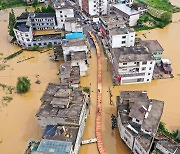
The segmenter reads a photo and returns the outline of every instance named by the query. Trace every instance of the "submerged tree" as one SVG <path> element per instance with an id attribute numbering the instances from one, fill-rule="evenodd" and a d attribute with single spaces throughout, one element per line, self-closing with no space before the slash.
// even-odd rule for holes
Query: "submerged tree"
<path id="1" fill-rule="evenodd" d="M 10 13 L 9 11 L 9 23 L 8 27 L 9 31 L 9 35 L 13 37 L 15 36 L 13 29 L 16 21 L 16 18 L 13 10 L 12 8 Z"/>
<path id="2" fill-rule="evenodd" d="M 30 90 L 30 84 L 31 86 L 30 81 L 28 78 L 29 77 L 18 77 L 18 79 L 16 87 L 17 92 L 21 94 L 21 93 L 25 93 L 28 92 L 29 88 Z"/>

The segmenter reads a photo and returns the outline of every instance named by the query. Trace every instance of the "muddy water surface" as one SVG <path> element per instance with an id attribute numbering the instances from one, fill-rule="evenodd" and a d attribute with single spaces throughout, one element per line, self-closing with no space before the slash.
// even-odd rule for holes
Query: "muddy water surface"
<path id="1" fill-rule="evenodd" d="M 40 139 L 41 135 L 41 130 L 34 116 L 40 105 L 40 101 L 39 100 L 48 82 L 59 82 L 57 74 L 58 68 L 58 64 L 49 60 L 50 51 L 45 53 L 31 52 L 26 52 L 11 60 L 9 60 L 6 64 L 10 66 L 0 72 L 0 82 L 8 85 L 15 86 L 16 82 L 18 76 L 28 76 L 30 79 L 32 84 L 30 92 L 24 95 L 18 95 L 14 93 L 10 95 L 13 99 L 7 106 L 3 106 L 0 102 L 0 121 L 1 125 L 0 130 L 0 154 L 18 154 L 22 153 L 29 139 Z M 180 128 L 180 111 L 179 113 L 180 101 L 179 93 L 180 85 L 180 66 L 180 51 L 179 43 L 180 37 L 180 13 L 178 13 L 173 15 L 173 23 L 162 29 L 157 29 L 149 31 L 144 31 L 137 34 L 143 39 L 157 39 L 161 44 L 165 50 L 163 56 L 164 58 L 168 58 L 172 61 L 173 72 L 175 77 L 171 79 L 153 81 L 152 83 L 146 84 L 113 87 L 112 84 L 106 58 L 103 54 L 103 63 L 103 120 L 102 133 L 105 146 L 108 154 L 127 154 L 131 152 L 129 150 L 120 139 L 117 129 L 114 133 L 111 129 L 111 122 L 110 117 L 112 113 L 116 114 L 115 105 L 115 100 L 120 90 L 147 90 L 148 94 L 150 98 L 165 100 L 165 107 L 162 119 L 170 130 Z M 95 138 L 95 122 L 96 104 L 97 98 L 96 94 L 97 90 L 97 78 L 96 74 L 97 70 L 96 56 L 95 52 L 92 52 L 92 57 L 90 60 L 90 68 L 88 76 L 81 79 L 81 85 L 91 87 L 91 104 L 90 115 L 87 121 L 84 136 L 83 134 L 83 139 Z M 7 11 L 0 12 L 0 53 L 4 53 L 3 57 L 11 53 L 19 50 L 20 48 L 14 45 L 8 44 L 7 26 L 8 14 Z M 97 154 L 97 147 L 95 143 L 82 146 L 80 150 L 80 154 Z M 109 88 L 113 93 L 113 105 L 110 105 Z M 35 57 L 32 59 L 18 64 L 17 61 L 33 56 Z M 0 88 L 0 100 L 4 96 L 8 95 Z M 15 9 L 16 14 L 19 15 L 24 9 Z M 37 79 L 37 74 L 42 84 L 34 84 Z M 172 0 L 173 4 L 180 4 L 179 0 Z M 145 34 L 146 38 L 142 35 Z"/>

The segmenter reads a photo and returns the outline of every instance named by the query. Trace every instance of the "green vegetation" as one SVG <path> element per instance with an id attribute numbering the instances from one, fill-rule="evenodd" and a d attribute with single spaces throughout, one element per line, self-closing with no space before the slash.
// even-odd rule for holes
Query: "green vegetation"
<path id="1" fill-rule="evenodd" d="M 16 89 L 14 87 L 0 83 L 0 87 L 4 90 L 6 94 L 12 94 L 14 89 Z"/>
<path id="2" fill-rule="evenodd" d="M 177 142 L 180 143 L 180 140 L 176 138 L 178 134 L 179 131 L 178 130 L 171 132 L 168 131 L 165 126 L 165 123 L 161 122 L 160 122 L 158 130 L 158 132 L 161 132 L 167 136 L 173 139 Z"/>
<path id="3" fill-rule="evenodd" d="M 17 83 L 16 88 L 17 92 L 21 94 L 24 93 L 28 92 L 30 88 L 30 84 L 31 86 L 30 81 L 28 78 L 29 77 L 19 77 Z"/>
<path id="4" fill-rule="evenodd" d="M 37 51 L 39 48 L 39 46 L 38 45 L 34 45 L 32 49 L 33 51 Z"/>
<path id="5" fill-rule="evenodd" d="M 16 18 L 13 10 L 12 8 L 10 13 L 9 11 L 9 26 L 8 24 L 9 34 L 10 36 L 15 37 L 14 31 L 13 30 L 16 20 Z"/>
<path id="6" fill-rule="evenodd" d="M 25 6 L 28 5 L 24 2 L 23 1 L 23 0 L 0 0 L 0 10 L 7 9 L 8 8 L 12 8 L 21 6 Z"/>
<path id="7" fill-rule="evenodd" d="M 2 100 L 1 101 L 3 105 L 3 106 L 7 106 L 7 104 L 13 100 L 13 98 L 9 96 L 3 96 Z"/>
<path id="8" fill-rule="evenodd" d="M 48 6 L 47 8 L 43 6 L 40 8 L 35 8 L 35 11 L 33 12 L 38 13 L 55 13 L 55 12 L 54 8 L 49 5 Z"/>
<path id="9" fill-rule="evenodd" d="M 84 87 L 83 90 L 85 92 L 88 94 L 90 93 L 90 88 L 88 87 Z"/>
<path id="10" fill-rule="evenodd" d="M 50 48 L 52 48 L 52 43 L 48 43 L 47 47 Z"/>
<path id="11" fill-rule="evenodd" d="M 19 55 L 23 52 L 23 50 L 19 50 L 19 51 L 12 54 L 5 58 L 4 59 L 4 60 L 8 60 L 13 58 Z"/>
<path id="12" fill-rule="evenodd" d="M 167 11 L 172 13 L 179 12 L 180 12 L 180 8 L 177 7 L 172 5 L 169 1 L 170 0 L 135 0 L 138 2 L 142 2 L 148 5 L 149 6 L 162 10 Z"/>

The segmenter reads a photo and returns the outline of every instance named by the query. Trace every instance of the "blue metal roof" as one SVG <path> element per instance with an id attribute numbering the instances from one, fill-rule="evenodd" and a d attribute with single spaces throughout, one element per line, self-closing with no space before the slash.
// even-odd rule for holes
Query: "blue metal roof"
<path id="1" fill-rule="evenodd" d="M 72 143 L 70 142 L 60 141 L 54 140 L 50 140 L 42 139 L 39 146 L 37 150 L 37 152 L 40 152 L 46 154 L 69 154 L 72 146 Z"/>
<path id="2" fill-rule="evenodd" d="M 66 34 L 66 38 L 65 36 L 66 39 L 70 39 L 83 38 L 84 37 L 83 33 L 79 32 L 76 32 L 72 33 Z"/>
<path id="3" fill-rule="evenodd" d="M 54 136 L 56 131 L 57 127 L 56 125 L 47 125 L 44 131 L 43 137 L 45 135 L 47 135 Z"/>

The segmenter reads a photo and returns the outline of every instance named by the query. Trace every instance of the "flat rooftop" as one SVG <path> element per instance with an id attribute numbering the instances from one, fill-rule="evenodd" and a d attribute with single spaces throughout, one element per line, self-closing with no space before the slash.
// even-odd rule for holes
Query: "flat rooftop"
<path id="1" fill-rule="evenodd" d="M 23 20 L 28 19 L 29 15 L 29 12 L 23 12 L 21 15 L 16 18 L 16 20 Z"/>
<path id="2" fill-rule="evenodd" d="M 148 150 L 151 145 L 152 140 L 155 135 L 158 128 L 161 117 L 163 112 L 164 102 L 162 101 L 151 99 L 148 98 L 147 93 L 146 91 L 120 91 L 120 96 L 117 100 L 117 107 L 122 123 L 136 139 L 140 142 L 144 149 Z M 134 118 L 142 121 L 142 124 L 133 123 L 132 118 Z M 145 133 L 142 130 L 148 131 Z M 134 129 L 135 131 L 132 130 Z"/>
<path id="3" fill-rule="evenodd" d="M 88 59 L 86 57 L 86 51 L 78 51 L 74 52 L 71 52 L 71 61 L 75 61 Z"/>
<path id="4" fill-rule="evenodd" d="M 61 82 L 64 83 L 79 84 L 80 82 L 80 70 L 79 66 L 71 66 L 71 63 L 70 62 L 66 62 L 66 63 L 61 64 L 60 69 Z"/>
<path id="5" fill-rule="evenodd" d="M 16 22 L 15 26 L 13 27 L 16 29 L 22 32 L 29 32 L 30 27 L 27 25 L 26 26 L 26 22 Z"/>
<path id="6" fill-rule="evenodd" d="M 128 62 L 141 61 L 149 61 L 154 60 L 154 58 L 151 53 L 149 53 L 145 47 L 141 46 L 137 46 L 133 47 L 129 47 L 113 48 L 111 50 L 114 57 L 115 58 L 117 59 L 118 63 Z"/>
<path id="7" fill-rule="evenodd" d="M 55 13 L 35 13 L 35 17 L 33 18 L 54 18 L 55 17 Z"/>
<path id="8" fill-rule="evenodd" d="M 109 30 L 109 32 L 110 35 L 116 35 L 127 34 L 133 32 L 135 32 L 133 28 L 123 27 L 119 28 L 121 27 L 115 27 Z"/>
<path id="9" fill-rule="evenodd" d="M 114 7 L 121 11 L 127 15 L 130 16 L 134 15 L 139 14 L 139 11 L 134 10 L 133 11 L 130 7 L 126 6 L 126 4 L 116 4 L 112 6 Z"/>
<path id="10" fill-rule="evenodd" d="M 37 35 L 33 37 L 33 41 L 42 41 L 55 40 L 61 40 L 61 34 L 60 33 L 58 34 L 51 34 L 41 35 Z"/>
<path id="11" fill-rule="evenodd" d="M 74 145 L 76 141 L 77 136 L 79 129 L 79 127 L 67 126 L 60 126 L 60 125 L 58 126 L 48 125 L 45 129 L 43 136 L 44 139 L 52 140 L 56 140 L 61 141 L 70 142 Z M 52 127 L 49 127 L 50 126 Z"/>
<path id="12" fill-rule="evenodd" d="M 70 153 L 72 145 L 72 143 L 70 142 L 60 141 L 52 140 L 42 139 L 40 143 L 36 152 L 47 154 L 51 153 L 56 154 L 66 154 Z"/>
<path id="13" fill-rule="evenodd" d="M 69 17 L 65 19 L 65 22 L 76 22 L 76 18 L 72 17 Z"/>
<path id="14" fill-rule="evenodd" d="M 46 89 L 41 98 L 41 101 L 42 103 L 36 115 L 38 117 L 53 117 L 64 118 L 75 119 L 79 120 L 82 108 L 85 102 L 84 101 L 84 94 L 83 94 L 81 89 L 79 88 L 75 88 L 69 87 L 69 84 L 67 83 L 53 84 L 55 83 L 49 83 Z"/>
<path id="15" fill-rule="evenodd" d="M 153 53 L 159 51 L 164 51 L 164 50 L 157 40 L 144 40 L 146 41 L 142 41 L 143 45 L 145 45 L 149 50 L 149 51 Z"/>
<path id="16" fill-rule="evenodd" d="M 80 38 L 76 39 L 73 39 L 67 40 L 65 44 L 61 45 L 64 47 L 68 47 L 77 46 L 82 46 L 86 45 L 86 42 L 84 38 Z"/>

